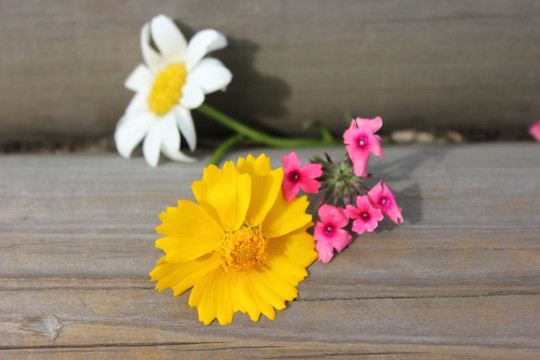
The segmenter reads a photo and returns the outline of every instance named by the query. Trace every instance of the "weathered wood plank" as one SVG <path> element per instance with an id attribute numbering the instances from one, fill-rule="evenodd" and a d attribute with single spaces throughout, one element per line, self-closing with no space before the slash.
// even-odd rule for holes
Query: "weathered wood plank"
<path id="1" fill-rule="evenodd" d="M 140 0 L 106 1 L 65 0 L 39 1 L 1 0 L 0 5 L 0 140 L 17 139 L 102 136 L 112 132 L 132 94 L 123 88 L 124 80 L 140 61 L 139 34 L 141 25 L 160 12 L 178 19 L 189 33 L 213 26 L 228 36 L 231 46 L 217 54 L 232 71 L 235 77 L 225 94 L 209 96 L 209 102 L 245 122 L 284 132 L 299 133 L 305 118 L 319 118 L 339 133 L 343 130 L 345 114 L 384 117 L 386 130 L 410 126 L 427 129 L 434 127 L 476 128 L 525 134 L 526 128 L 540 115 L 540 47 L 540 2 L 533 0 L 490 0 L 435 2 L 429 0 L 331 1 L 317 0 L 290 0 L 266 1 L 237 0 L 217 3 L 207 0 L 145 2 Z M 202 134 L 220 134 L 212 123 L 199 116 L 197 130 Z"/>
<path id="2" fill-rule="evenodd" d="M 540 161 L 537 144 L 500 144 L 453 147 L 386 147 L 386 159 L 373 158 L 373 170 L 390 184 L 404 210 L 405 223 L 399 227 L 385 221 L 378 231 L 360 236 L 350 247 L 329 264 L 316 263 L 309 268 L 310 275 L 299 287 L 299 298 L 277 314 L 276 320 L 254 323 L 241 313 L 236 315 L 233 324 L 224 328 L 214 323 L 207 327 L 198 322 L 196 310 L 187 306 L 188 293 L 175 297 L 168 291 L 157 293 L 147 278 L 161 252 L 153 247 L 159 212 L 180 198 L 193 199 L 188 186 L 202 176 L 202 164 L 165 163 L 156 169 L 149 168 L 140 157 L 129 162 L 114 154 L 61 156 L 30 155 L 0 156 L 0 357 L 18 359 L 109 358 L 113 357 L 166 358 L 179 353 L 183 358 L 210 357 L 235 358 L 312 357 L 324 354 L 346 358 L 363 357 L 433 359 L 468 358 L 534 359 L 540 349 L 540 255 Z M 338 158 L 342 148 L 326 149 L 297 149 L 302 160 L 326 150 Z M 284 150 L 266 149 L 276 167 Z M 231 158 L 247 154 L 243 151 L 232 154 Z"/>
<path id="3" fill-rule="evenodd" d="M 385 299 L 320 301 L 314 306 L 311 302 L 297 301 L 281 313 L 273 323 L 265 319 L 256 324 L 245 318 L 235 319 L 235 326 L 224 328 L 214 324 L 208 327 L 196 324 L 195 310 L 179 305 L 177 301 L 187 301 L 187 295 L 176 298 L 164 294 L 157 297 L 150 291 L 94 291 L 87 293 L 75 289 L 49 296 L 42 302 L 40 296 L 25 300 L 29 293 L 16 293 L 20 305 L 32 309 L 32 301 L 39 302 L 58 315 L 34 316 L 28 315 L 24 320 L 1 317 L 6 336 L 4 342 L 18 341 L 16 345 L 7 345 L 3 350 L 36 350 L 44 346 L 52 356 L 54 348 L 76 350 L 80 348 L 118 348 L 127 347 L 140 348 L 164 345 L 194 345 L 207 351 L 246 346 L 252 348 L 244 351 L 253 355 L 259 352 L 258 348 L 279 346 L 282 353 L 303 353 L 307 357 L 313 350 L 308 350 L 312 345 L 322 352 L 327 345 L 333 351 L 338 351 L 339 343 L 345 346 L 339 353 L 353 355 L 355 351 L 371 346 L 382 351 L 416 352 L 416 346 L 431 354 L 444 353 L 444 347 L 458 353 L 467 350 L 485 356 L 493 353 L 490 347 L 497 347 L 501 353 L 526 355 L 538 350 L 537 335 L 530 332 L 538 323 L 538 316 L 530 312 L 538 305 L 537 296 L 491 297 L 448 299 Z M 171 314 L 181 318 L 171 318 Z"/>
<path id="4" fill-rule="evenodd" d="M 480 353 L 476 347 L 455 347 L 416 345 L 414 347 L 389 344 L 382 346 L 364 343 L 342 343 L 336 344 L 328 343 L 322 344 L 310 343 L 305 346 L 286 342 L 258 344 L 256 340 L 251 338 L 241 343 L 219 342 L 187 343 L 164 343 L 160 345 L 146 344 L 107 346 L 83 346 L 75 348 L 60 348 L 16 349 L 4 351 L 6 355 L 12 360 L 25 359 L 112 359 L 169 359 L 173 358 L 192 359 L 210 358 L 229 359 L 284 359 L 317 358 L 362 359 L 418 359 L 422 360 L 463 359 L 473 358 L 490 360 L 499 359 L 514 359 L 518 360 L 537 359 L 537 350 L 510 349 L 494 345 L 483 349 Z"/>

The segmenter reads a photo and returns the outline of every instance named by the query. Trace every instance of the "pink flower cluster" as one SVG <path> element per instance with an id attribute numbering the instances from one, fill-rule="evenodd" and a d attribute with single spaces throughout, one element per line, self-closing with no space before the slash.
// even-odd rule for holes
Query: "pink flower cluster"
<path id="1" fill-rule="evenodd" d="M 353 119 L 350 127 L 345 132 L 343 137 L 347 152 L 343 161 L 336 164 L 326 155 L 327 160 L 317 157 L 303 167 L 296 153 L 292 152 L 288 155 L 282 157 L 284 176 L 282 187 L 284 197 L 289 201 L 297 195 L 300 189 L 307 193 L 315 194 L 322 191 L 319 203 L 318 215 L 319 219 L 315 225 L 314 234 L 319 260 L 325 263 L 329 262 L 334 256 L 334 249 L 340 252 L 352 242 L 351 231 L 357 234 L 361 234 L 375 230 L 385 214 L 390 220 L 399 225 L 403 222 L 401 211 L 397 204 L 393 193 L 384 182 L 380 181 L 370 190 L 361 183 L 372 177 L 367 171 L 367 164 L 371 153 L 377 156 L 384 156 L 380 143 L 382 139 L 376 133 L 382 126 L 382 119 L 378 117 L 373 119 Z M 348 225 L 352 219 L 352 226 Z"/>
<path id="2" fill-rule="evenodd" d="M 383 218 L 383 214 L 399 225 L 403 222 L 401 211 L 396 202 L 393 194 L 386 184 L 381 181 L 366 194 L 356 198 L 356 206 L 350 205 L 346 205 L 346 209 L 330 205 L 325 205 L 321 206 L 318 212 L 319 220 L 316 225 L 314 234 L 314 238 L 316 242 L 316 249 L 319 255 L 319 260 L 325 263 L 329 262 L 333 256 L 333 249 L 340 252 L 352 242 L 352 238 L 348 231 L 342 229 L 349 224 L 349 219 L 353 219 L 352 226 L 352 231 L 360 235 L 366 231 L 371 232 L 377 228 L 378 224 Z M 339 218 L 339 222 L 335 220 Z"/>

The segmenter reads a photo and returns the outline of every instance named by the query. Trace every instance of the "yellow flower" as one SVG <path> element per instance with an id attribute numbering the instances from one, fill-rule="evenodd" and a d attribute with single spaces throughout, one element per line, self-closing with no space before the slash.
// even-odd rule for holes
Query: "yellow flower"
<path id="1" fill-rule="evenodd" d="M 181 199 L 176 208 L 170 207 L 159 215 L 163 223 L 156 228 L 157 232 L 166 236 L 156 241 L 156 247 L 165 251 L 165 255 L 159 260 L 156 267 L 150 274 L 152 281 L 158 281 L 156 287 L 159 291 L 171 287 L 177 296 L 193 286 L 188 305 L 198 308 L 199 320 L 208 326 L 216 317 L 221 325 L 231 324 L 234 312 L 248 313 L 252 321 L 258 321 L 261 313 L 271 320 L 275 319 L 275 309 L 285 309 L 285 302 L 295 299 L 298 293 L 296 287 L 307 275 L 306 268 L 317 258 L 313 238 L 305 231 L 312 225 L 311 216 L 305 212 L 309 202 L 305 196 L 287 202 L 281 192 L 283 169 L 271 170 L 270 159 L 264 155 L 255 158 L 250 155 L 246 158 L 239 158 L 237 166 L 231 160 L 220 169 L 213 165 L 205 168 L 202 180 L 193 183 L 192 190 L 199 204 Z"/>

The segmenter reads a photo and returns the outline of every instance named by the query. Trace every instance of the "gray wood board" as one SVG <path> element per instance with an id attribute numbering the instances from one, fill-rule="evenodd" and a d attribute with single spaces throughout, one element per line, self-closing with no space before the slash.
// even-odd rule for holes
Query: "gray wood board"
<path id="1" fill-rule="evenodd" d="M 230 47 L 215 54 L 233 71 L 234 78 L 226 93 L 209 95 L 208 102 L 247 123 L 291 134 L 302 132 L 302 123 L 309 118 L 321 119 L 337 132 L 344 130 L 348 114 L 365 117 L 382 116 L 386 123 L 385 130 L 409 127 L 425 129 L 444 127 L 467 131 L 477 129 L 524 135 L 526 127 L 540 116 L 540 2 L 533 0 L 486 0 L 445 2 L 425 0 L 333 1 L 290 0 L 262 1 L 239 0 L 220 2 L 202 0 L 146 2 L 141 0 L 105 1 L 76 1 L 0 0 L 0 140 L 98 137 L 111 133 L 133 93 L 123 88 L 123 81 L 142 59 L 139 46 L 140 27 L 158 13 L 164 13 L 176 19 L 188 35 L 209 27 L 219 30 L 229 38 Z M 203 116 L 197 116 L 197 128 L 201 134 L 215 135 L 221 132 Z"/>
<path id="2" fill-rule="evenodd" d="M 300 295 L 271 321 L 263 317 L 258 323 L 251 322 L 246 314 L 236 314 L 232 325 L 223 328 L 215 322 L 206 327 L 198 321 L 196 310 L 187 305 L 189 292 L 174 298 L 171 291 L 157 292 L 147 276 L 163 252 L 154 248 L 159 213 L 179 199 L 193 200 L 189 185 L 202 177 L 203 162 L 191 164 L 164 162 L 156 169 L 148 167 L 141 157 L 127 161 L 114 154 L 42 155 L 0 155 L 0 358 L 19 359 L 119 358 L 165 359 L 179 356 L 183 358 L 286 358 L 326 356 L 358 358 L 365 357 L 426 359 L 475 358 L 535 359 L 540 351 L 540 187 L 540 160 L 538 143 L 489 145 L 385 147 L 387 158 L 373 158 L 369 169 L 385 180 L 394 191 L 406 221 L 399 227 L 385 219 L 375 232 L 361 235 L 329 264 L 315 263 L 309 268 L 310 275 L 298 287 Z M 297 149 L 302 161 L 325 150 L 338 159 L 343 153 L 342 147 L 330 148 Z M 278 167 L 284 149 L 252 149 L 252 154 L 267 153 Z M 231 152 L 230 159 L 247 155 L 248 151 Z"/>

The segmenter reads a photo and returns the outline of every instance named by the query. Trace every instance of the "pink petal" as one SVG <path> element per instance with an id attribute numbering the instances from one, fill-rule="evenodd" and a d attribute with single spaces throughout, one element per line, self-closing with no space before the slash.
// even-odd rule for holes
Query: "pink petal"
<path id="1" fill-rule="evenodd" d="M 359 210 L 365 211 L 369 210 L 372 206 L 370 201 L 369 196 L 365 195 L 363 196 L 358 196 L 356 200 L 356 205 Z"/>
<path id="2" fill-rule="evenodd" d="M 352 230 L 357 233 L 361 234 L 367 230 L 369 232 L 373 231 L 378 225 L 378 221 L 382 220 L 383 216 L 381 210 L 372 206 L 369 196 L 359 196 L 356 200 L 357 208 L 350 205 L 347 206 L 347 212 L 351 218 L 358 219 L 353 222 Z M 368 218 L 362 218 L 365 213 L 369 214 Z"/>
<path id="3" fill-rule="evenodd" d="M 321 206 L 318 212 L 319 217 L 324 224 L 328 224 L 335 228 L 340 228 L 348 224 L 348 217 L 344 210 L 330 205 L 324 204 L 326 205 Z"/>
<path id="4" fill-rule="evenodd" d="M 353 121 L 349 129 L 345 131 L 343 137 L 347 152 L 354 166 L 354 171 L 357 176 L 362 177 L 367 176 L 367 164 L 370 154 L 370 147 L 369 143 L 371 140 L 372 135 L 370 129 L 366 132 L 355 127 L 355 121 Z M 363 148 L 358 145 L 358 139 L 361 135 L 367 142 Z"/>
<path id="5" fill-rule="evenodd" d="M 398 207 L 393 194 L 391 190 L 385 184 L 380 181 L 377 185 L 368 192 L 369 197 L 372 202 L 373 206 L 377 207 L 382 210 L 383 213 L 395 223 L 399 225 L 403 222 L 403 218 L 401 214 L 402 209 Z M 385 198 L 386 202 L 384 205 L 381 201 Z"/>
<path id="6" fill-rule="evenodd" d="M 369 152 L 366 153 L 362 151 L 357 151 L 353 148 L 351 152 L 352 146 L 347 146 L 346 148 L 349 155 L 353 163 L 355 176 L 363 177 L 367 177 L 367 164 L 370 155 Z"/>
<path id="7" fill-rule="evenodd" d="M 352 242 L 352 237 L 349 233 L 348 231 L 342 229 L 338 229 L 335 236 L 334 235 L 333 243 L 333 247 L 339 252 L 340 252 Z"/>
<path id="8" fill-rule="evenodd" d="M 319 256 L 318 257 L 319 261 L 324 262 L 322 263 L 327 263 L 332 259 L 333 255 L 333 246 L 330 244 L 324 241 L 316 241 L 316 245 L 315 248 Z"/>
<path id="9" fill-rule="evenodd" d="M 354 171 L 357 176 L 362 177 L 367 176 L 367 163 L 369 159 L 370 153 L 372 153 L 377 156 L 384 156 L 380 143 L 381 139 L 380 136 L 374 134 L 382 125 L 382 119 L 378 117 L 374 119 L 366 119 L 358 118 L 352 121 L 350 127 L 345 131 L 343 136 L 347 151 L 354 165 Z M 359 144 L 359 139 L 364 140 L 365 144 L 361 146 Z"/>
<path id="10" fill-rule="evenodd" d="M 336 212 L 334 214 L 334 223 L 336 227 L 341 228 L 345 226 L 349 223 L 349 218 L 346 213 L 344 209 L 338 208 L 336 208 Z"/>
<path id="11" fill-rule="evenodd" d="M 283 165 L 284 170 L 286 173 L 291 171 L 292 170 L 299 170 L 301 165 L 301 162 L 295 152 L 291 152 L 288 156 L 284 155 L 281 159 L 281 161 Z"/>
<path id="12" fill-rule="evenodd" d="M 402 209 L 398 207 L 396 203 L 394 201 L 394 206 L 390 207 L 387 211 L 384 212 L 392 221 L 398 225 L 399 225 L 404 222 L 402 215 Z"/>
<path id="13" fill-rule="evenodd" d="M 287 201 L 291 201 L 298 193 L 300 188 L 298 182 L 293 182 L 289 181 L 284 179 L 284 180 L 282 184 L 282 191 L 284 196 Z"/>
<path id="14" fill-rule="evenodd" d="M 325 241 L 331 244 L 332 242 L 332 238 L 328 236 L 326 231 L 327 225 L 324 223 L 318 221 L 315 226 L 314 233 L 314 239 L 317 241 Z"/>
<path id="15" fill-rule="evenodd" d="M 540 120 L 537 121 L 537 122 L 532 125 L 531 126 L 529 129 L 529 133 L 536 141 L 540 141 Z"/>
<path id="16" fill-rule="evenodd" d="M 364 233 L 366 229 L 367 223 L 360 217 L 353 222 L 352 231 L 360 235 Z"/>
<path id="17" fill-rule="evenodd" d="M 320 217 L 321 222 L 326 223 L 330 222 L 333 216 L 334 210 L 335 212 L 335 207 L 325 204 L 320 207 L 318 211 L 319 219 Z"/>
<path id="18" fill-rule="evenodd" d="M 323 173 L 321 164 L 306 164 L 306 165 L 302 167 L 301 172 L 302 177 L 307 177 L 313 179 L 320 177 Z"/>
<path id="19" fill-rule="evenodd" d="M 367 231 L 370 232 L 374 231 L 378 226 L 378 222 L 382 220 L 383 219 L 383 215 L 380 209 L 373 207 L 371 207 L 369 211 L 369 220 L 365 222 Z"/>
<path id="20" fill-rule="evenodd" d="M 381 196 L 383 191 L 382 185 L 382 181 L 381 179 L 370 191 L 369 189 L 368 195 L 370 199 L 370 200 L 374 206 L 379 207 L 378 200 L 379 200 Z"/>
<path id="21" fill-rule="evenodd" d="M 363 126 L 365 126 L 369 128 L 374 133 L 376 132 L 382 127 L 383 123 L 382 119 L 379 117 L 377 117 L 373 119 L 363 119 L 357 118 L 357 123 L 359 128 L 360 127 L 359 120 L 363 120 L 362 122 Z"/>
<path id="22" fill-rule="evenodd" d="M 386 197 L 388 201 L 387 204 L 387 208 L 386 212 L 382 209 L 385 214 L 395 223 L 399 225 L 403 222 L 402 214 L 401 213 L 403 209 L 399 208 L 395 200 L 394 195 L 384 182 L 382 186 L 383 188 L 383 192 Z"/>
<path id="23" fill-rule="evenodd" d="M 347 216 L 348 214 L 349 218 L 355 219 L 359 217 L 360 215 L 358 208 L 357 208 L 352 205 L 347 205 L 346 208 Z"/>
<path id="24" fill-rule="evenodd" d="M 353 120 L 351 123 L 350 127 L 345 131 L 343 135 L 344 143 L 347 144 L 352 144 L 355 142 L 356 136 L 355 130 L 357 129 L 355 121 Z"/>
<path id="25" fill-rule="evenodd" d="M 316 242 L 316 250 L 319 255 L 319 260 L 325 263 L 329 262 L 333 256 L 333 243 L 332 238 L 329 238 L 326 234 L 326 225 L 318 221 L 315 226 L 314 235 L 314 239 Z"/>
<path id="26" fill-rule="evenodd" d="M 370 138 L 370 144 L 369 149 L 374 155 L 379 156 L 385 156 L 380 144 L 381 140 L 381 137 L 377 135 L 372 135 Z"/>
<path id="27" fill-rule="evenodd" d="M 366 222 L 365 223 L 365 229 L 369 232 L 371 232 L 375 230 L 378 226 L 378 222 L 383 219 L 382 213 L 379 212 L 381 216 L 380 215 L 380 219 L 376 219 L 372 217 L 371 216 L 370 221 Z"/>
<path id="28" fill-rule="evenodd" d="M 377 221 L 381 221 L 383 219 L 383 215 L 381 210 L 380 209 L 375 207 L 371 207 L 369 212 L 370 218 L 371 218 Z"/>
<path id="29" fill-rule="evenodd" d="M 319 190 L 321 186 L 321 184 L 317 181 L 313 179 L 305 178 L 300 177 L 300 181 L 297 183 L 304 192 L 312 194 L 316 194 Z"/>

